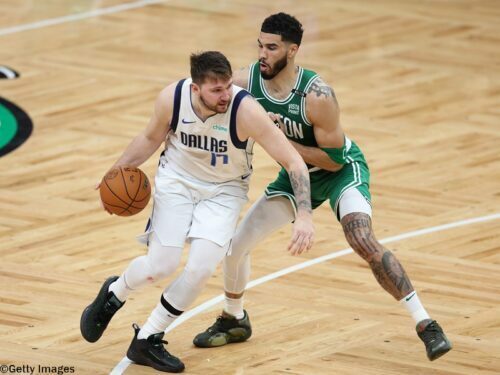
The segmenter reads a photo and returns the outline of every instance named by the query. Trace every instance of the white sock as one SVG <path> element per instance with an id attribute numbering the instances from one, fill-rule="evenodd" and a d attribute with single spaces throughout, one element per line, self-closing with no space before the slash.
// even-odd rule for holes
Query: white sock
<path id="1" fill-rule="evenodd" d="M 109 286 L 108 291 L 113 292 L 118 299 L 122 302 L 125 302 L 129 294 L 132 290 L 127 285 L 125 281 L 125 277 L 124 274 L 121 276 L 114 282 Z"/>
<path id="2" fill-rule="evenodd" d="M 151 335 L 159 333 L 165 331 L 167 327 L 175 321 L 179 316 L 170 313 L 160 302 L 152 312 L 146 323 L 142 327 L 138 334 L 138 339 L 145 339 Z"/>
<path id="3" fill-rule="evenodd" d="M 238 299 L 228 298 L 230 297 L 225 296 L 225 304 L 224 311 L 231 315 L 235 316 L 237 319 L 241 319 L 244 317 L 243 304 L 243 297 L 242 297 Z"/>
<path id="4" fill-rule="evenodd" d="M 430 317 L 421 303 L 417 294 L 415 290 L 403 298 L 399 303 L 403 304 L 410 313 L 417 324 L 423 320 L 430 319 Z"/>

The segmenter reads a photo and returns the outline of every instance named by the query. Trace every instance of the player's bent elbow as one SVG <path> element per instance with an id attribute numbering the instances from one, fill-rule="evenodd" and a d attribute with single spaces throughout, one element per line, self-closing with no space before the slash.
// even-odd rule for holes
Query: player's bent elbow
<path id="1" fill-rule="evenodd" d="M 321 167 L 321 168 L 330 172 L 337 172 L 341 170 L 344 166 L 344 164 L 335 164 L 329 163 L 326 165 Z"/>

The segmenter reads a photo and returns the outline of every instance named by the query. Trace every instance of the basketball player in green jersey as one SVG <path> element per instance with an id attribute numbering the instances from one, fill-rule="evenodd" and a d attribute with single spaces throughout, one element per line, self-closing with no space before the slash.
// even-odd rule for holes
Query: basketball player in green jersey
<path id="1" fill-rule="evenodd" d="M 369 170 L 363 154 L 356 144 L 344 135 L 339 118 L 339 107 L 332 89 L 314 72 L 295 65 L 294 60 L 301 42 L 303 30 L 300 22 L 290 15 L 279 13 L 264 19 L 258 41 L 259 61 L 234 75 L 234 83 L 248 89 L 276 122 L 309 166 L 311 186 L 311 202 L 314 209 L 328 199 L 334 215 L 341 223 L 347 240 L 353 250 L 367 262 L 380 286 L 404 305 L 415 320 L 418 335 L 425 344 L 428 358 L 434 360 L 449 351 L 452 346 L 437 322 L 431 319 L 422 305 L 403 267 L 393 254 L 377 241 L 372 230 L 369 182 Z M 251 208 L 239 225 L 233 238 L 231 254 L 224 259 L 225 306 L 222 314 L 210 328 L 195 337 L 194 344 L 199 347 L 213 347 L 247 340 L 251 334 L 251 328 L 247 312 L 243 308 L 243 293 L 249 278 L 250 265 L 249 252 L 260 240 L 280 227 L 293 221 L 296 202 L 287 172 L 282 168 L 276 180 L 267 187 L 265 194 Z"/>

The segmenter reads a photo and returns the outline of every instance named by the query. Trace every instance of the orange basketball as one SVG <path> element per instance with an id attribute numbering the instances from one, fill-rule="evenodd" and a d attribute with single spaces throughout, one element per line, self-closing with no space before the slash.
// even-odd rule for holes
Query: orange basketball
<path id="1" fill-rule="evenodd" d="M 114 168 L 107 173 L 102 180 L 100 186 L 100 196 L 104 206 L 107 210 L 118 216 L 130 216 L 136 214 L 146 207 L 149 201 L 151 194 L 151 187 L 148 178 L 139 168 L 123 166 L 118 168 Z"/>

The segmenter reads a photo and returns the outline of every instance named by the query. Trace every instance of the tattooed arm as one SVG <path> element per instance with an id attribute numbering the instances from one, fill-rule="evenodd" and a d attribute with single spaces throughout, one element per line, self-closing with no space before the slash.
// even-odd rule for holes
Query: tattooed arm
<path id="1" fill-rule="evenodd" d="M 237 136 L 241 142 L 251 137 L 263 147 L 266 152 L 275 160 L 285 168 L 289 174 L 291 183 L 297 203 L 297 215 L 294 224 L 291 242 L 288 248 L 293 255 L 301 253 L 311 247 L 313 242 L 314 232 L 312 221 L 311 198 L 309 176 L 307 168 L 299 153 L 294 149 L 285 136 L 274 124 L 265 111 L 256 100 L 247 95 L 242 101 L 238 109 L 236 121 L 237 127 Z"/>
<path id="2" fill-rule="evenodd" d="M 306 98 L 306 116 L 313 125 L 314 134 L 319 147 L 304 146 L 294 142 L 291 143 L 301 155 L 306 163 L 331 171 L 339 171 L 344 165 L 334 162 L 326 153 L 318 147 L 328 148 L 342 148 L 344 144 L 344 134 L 340 122 L 340 110 L 333 90 L 321 78 L 317 78 L 312 84 L 308 90 Z"/>

